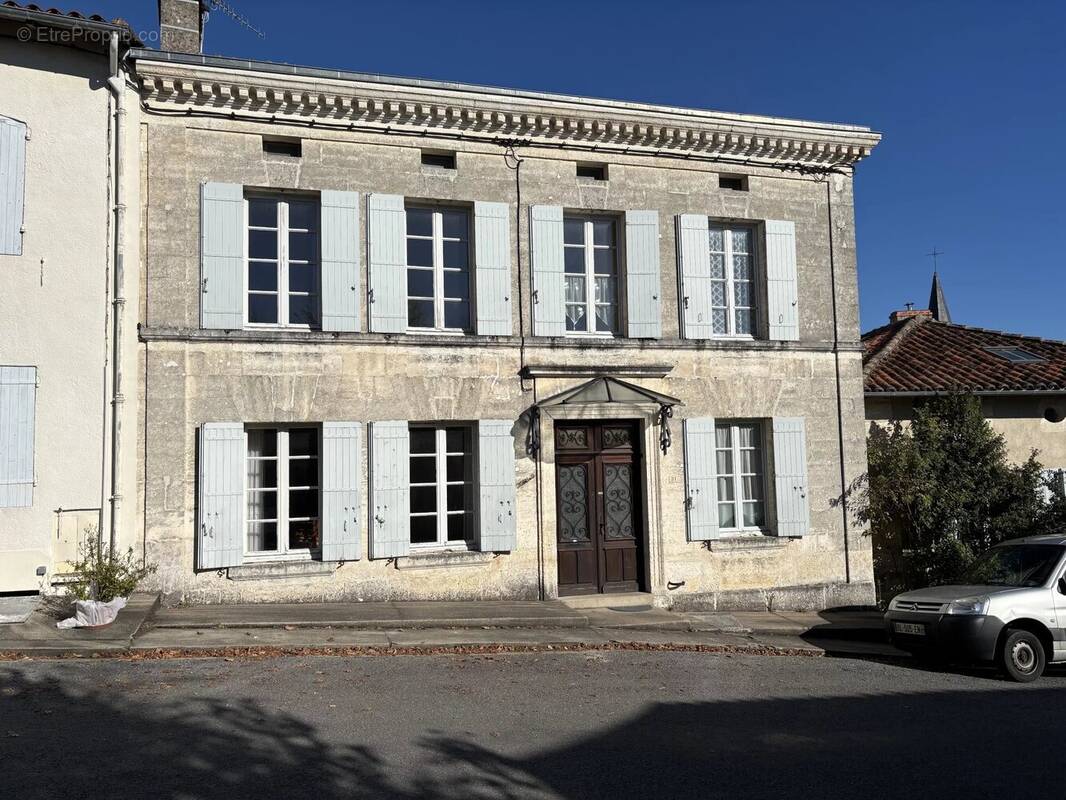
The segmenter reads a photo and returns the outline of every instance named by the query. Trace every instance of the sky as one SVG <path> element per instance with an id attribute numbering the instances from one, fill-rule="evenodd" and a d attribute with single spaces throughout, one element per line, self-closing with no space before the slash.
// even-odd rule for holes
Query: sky
<path id="1" fill-rule="evenodd" d="M 928 301 L 934 247 L 954 322 L 1066 340 L 1066 316 L 1059 293 L 1066 271 L 1066 8 L 1064 0 L 883 0 L 879 2 L 767 0 L 747 3 L 681 0 L 664 3 L 594 0 L 516 2 L 460 0 L 325 1 L 227 0 L 264 34 L 263 38 L 216 10 L 206 26 L 205 52 L 263 60 L 737 112 L 866 125 L 883 134 L 882 143 L 857 168 L 855 187 L 862 330 L 883 325 L 892 310 Z M 125 17 L 152 44 L 157 43 L 156 0 L 78 0 L 80 11 Z"/>

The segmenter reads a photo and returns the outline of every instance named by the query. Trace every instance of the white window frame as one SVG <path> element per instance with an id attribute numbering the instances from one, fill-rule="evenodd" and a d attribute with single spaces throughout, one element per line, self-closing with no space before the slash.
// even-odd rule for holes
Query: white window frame
<path id="1" fill-rule="evenodd" d="M 715 429 L 725 427 L 730 429 L 731 455 L 733 466 L 732 472 L 734 517 L 736 524 L 732 527 L 721 526 L 719 521 L 719 528 L 723 535 L 729 536 L 763 534 L 769 531 L 768 523 L 770 510 L 768 500 L 768 463 L 767 425 L 761 420 L 738 419 L 716 421 Z M 746 526 L 743 522 L 743 478 L 752 476 L 756 473 L 742 473 L 740 453 L 747 448 L 742 448 L 739 443 L 739 431 L 740 427 L 753 427 L 758 431 L 760 445 L 759 462 L 761 469 L 763 526 Z M 723 476 L 717 475 L 717 452 L 721 449 L 717 445 L 717 430 L 715 432 L 715 464 L 716 480 Z M 730 502 L 718 497 L 718 505 Z M 717 505 L 714 512 L 718 513 Z"/>
<path id="2" fill-rule="evenodd" d="M 431 240 L 433 259 L 432 271 L 434 288 L 433 298 L 434 306 L 434 326 L 411 326 L 408 321 L 407 331 L 413 333 L 427 333 L 459 336 L 468 335 L 474 332 L 476 325 L 474 302 L 474 243 L 472 217 L 472 209 L 461 206 L 430 205 L 423 203 L 413 203 L 405 207 L 405 244 L 409 239 Z M 467 218 L 467 242 L 468 324 L 463 328 L 444 327 L 445 313 L 444 277 L 447 272 L 459 272 L 454 268 L 444 268 L 444 241 L 462 241 L 443 235 L 443 214 L 446 210 L 464 213 Z M 432 216 L 432 232 L 430 237 L 407 234 L 406 215 L 410 210 L 429 211 Z M 407 277 L 407 270 L 431 271 L 425 267 L 405 264 L 404 283 L 404 314 L 409 318 L 409 299 Z"/>
<path id="3" fill-rule="evenodd" d="M 242 543 L 244 560 L 250 562 L 261 561 L 306 560 L 321 557 L 322 515 L 322 448 L 321 427 L 312 425 L 290 425 L 258 424 L 245 426 L 244 454 L 244 490 L 245 516 Z M 248 463 L 250 459 L 248 448 L 248 431 L 257 430 L 275 430 L 277 434 L 276 456 L 260 458 L 259 460 L 277 460 L 277 496 L 276 519 L 252 520 L 247 512 L 249 493 L 254 490 L 248 485 Z M 316 518 L 302 517 L 294 520 L 289 517 L 289 490 L 318 489 L 319 548 L 289 548 L 289 522 L 294 521 L 305 521 Z M 318 439 L 318 482 L 316 486 L 289 486 L 289 432 L 296 429 L 313 430 Z M 254 551 L 249 548 L 249 527 L 254 522 L 275 522 L 278 546 L 277 550 L 266 550 Z"/>
<path id="4" fill-rule="evenodd" d="M 435 512 L 409 512 L 410 518 L 435 514 L 437 521 L 437 539 L 433 542 L 416 543 L 409 541 L 410 548 L 417 551 L 434 550 L 469 550 L 473 548 L 476 532 L 478 510 L 477 493 L 477 427 L 463 423 L 443 422 L 439 423 L 410 423 L 409 431 L 433 429 L 435 433 L 436 482 L 430 483 L 410 483 L 410 488 L 435 487 L 437 504 Z M 468 484 L 471 488 L 472 508 L 468 511 L 450 512 L 447 507 L 447 487 Z M 447 481 L 447 458 L 451 455 L 463 455 L 469 457 L 470 481 Z M 470 453 L 447 452 L 447 428 L 460 428 L 467 429 L 470 442 Z M 468 527 L 465 540 L 448 540 L 448 516 L 457 516 L 461 514 L 466 515 Z"/>
<path id="5" fill-rule="evenodd" d="M 321 204 L 317 197 L 252 192 L 245 195 L 244 211 L 245 263 L 243 277 L 243 315 L 245 327 L 256 329 L 274 329 L 317 330 L 321 328 L 322 307 L 321 262 Z M 310 229 L 289 227 L 289 202 L 309 203 L 316 208 L 315 249 L 315 260 L 309 262 L 299 261 L 299 265 L 308 265 L 317 270 L 317 306 L 318 324 L 289 323 L 289 295 L 305 296 L 311 293 L 289 291 L 289 232 L 308 233 Z M 251 289 L 249 278 L 251 263 L 272 263 L 267 260 L 251 258 L 250 235 L 251 230 L 275 230 L 250 224 L 250 204 L 252 200 L 277 201 L 276 233 L 277 237 L 277 293 Z M 278 321 L 273 323 L 251 322 L 249 312 L 249 297 L 253 294 L 267 295 L 276 294 L 278 305 Z"/>
<path id="6" fill-rule="evenodd" d="M 571 304 L 567 303 L 565 296 L 565 281 L 568 276 L 576 273 L 565 272 L 565 253 L 567 249 L 576 249 L 580 247 L 584 250 L 585 308 L 587 331 L 575 331 L 565 330 L 564 335 L 568 337 L 613 338 L 623 338 L 625 329 L 624 306 L 625 289 L 623 271 L 624 258 L 623 245 L 624 225 L 617 216 L 608 214 L 564 213 L 564 232 L 567 220 L 581 220 L 584 224 L 584 245 L 567 244 L 564 237 L 564 327 L 566 323 L 566 307 Z M 597 249 L 609 249 L 614 251 L 614 269 L 616 305 L 616 331 L 596 331 L 596 309 L 598 305 L 608 305 L 595 302 L 595 253 Z M 614 229 L 614 247 L 594 244 L 594 222 L 612 222 Z"/>
<path id="7" fill-rule="evenodd" d="M 716 308 L 711 297 L 712 321 L 712 337 L 718 339 L 755 340 L 760 328 L 759 277 L 758 227 L 752 223 L 732 222 L 710 219 L 709 223 L 707 244 L 709 253 L 713 255 L 719 251 L 710 250 L 710 235 L 712 231 L 721 231 L 723 236 L 723 247 L 725 282 L 726 317 L 727 329 L 724 333 L 713 333 L 713 312 Z M 736 323 L 735 280 L 733 266 L 733 242 L 732 235 L 734 231 L 744 231 L 748 233 L 751 246 L 748 254 L 751 260 L 751 297 L 752 333 L 736 333 Z M 712 277 L 711 283 L 720 282 Z"/>

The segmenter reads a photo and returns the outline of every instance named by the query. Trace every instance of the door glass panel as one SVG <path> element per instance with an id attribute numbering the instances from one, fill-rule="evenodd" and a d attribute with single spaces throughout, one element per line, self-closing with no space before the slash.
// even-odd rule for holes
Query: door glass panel
<path id="1" fill-rule="evenodd" d="M 559 465 L 559 539 L 564 542 L 586 542 L 590 540 L 588 497 L 588 475 L 586 465 Z"/>
<path id="2" fill-rule="evenodd" d="M 604 464 L 604 531 L 607 538 L 612 539 L 634 538 L 635 534 L 633 515 L 632 467 L 628 464 Z"/>

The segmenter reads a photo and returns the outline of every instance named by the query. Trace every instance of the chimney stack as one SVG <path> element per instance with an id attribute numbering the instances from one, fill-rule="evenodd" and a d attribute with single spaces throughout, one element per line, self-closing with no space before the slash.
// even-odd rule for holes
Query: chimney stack
<path id="1" fill-rule="evenodd" d="M 160 35 L 159 48 L 164 51 L 197 54 L 202 53 L 204 16 L 206 11 L 204 0 L 159 0 L 158 4 Z"/>
<path id="2" fill-rule="evenodd" d="M 892 324 L 908 319 L 916 317 L 926 317 L 933 318 L 932 312 L 924 309 L 919 310 L 917 309 L 909 308 L 905 310 L 898 310 L 891 313 L 889 319 Z"/>

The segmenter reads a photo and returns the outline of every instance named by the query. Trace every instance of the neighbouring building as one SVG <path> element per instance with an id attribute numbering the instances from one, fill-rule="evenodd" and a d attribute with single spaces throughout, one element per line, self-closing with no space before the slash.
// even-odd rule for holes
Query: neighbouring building
<path id="1" fill-rule="evenodd" d="M 866 333 L 862 339 L 865 347 L 864 364 L 867 420 L 876 424 L 911 420 L 915 405 L 932 396 L 954 393 L 970 393 L 979 397 L 988 423 L 1005 438 L 1008 456 L 1014 463 L 1024 463 L 1035 450 L 1044 468 L 1061 476 L 1066 464 L 1066 343 L 952 323 L 940 279 L 935 275 L 929 309 L 893 312 L 888 325 Z"/>
<path id="2" fill-rule="evenodd" d="M 532 598 L 637 591 L 660 605 L 729 608 L 808 607 L 871 601 L 873 590 L 870 544 L 836 500 L 866 465 L 852 186 L 854 167 L 880 140 L 866 128 L 325 70 L 199 54 L 202 31 L 162 39 L 171 51 L 132 50 L 142 103 L 139 453 L 145 543 L 158 586 L 172 602 Z"/>
<path id="3" fill-rule="evenodd" d="M 121 62 L 130 46 L 141 44 L 126 24 L 5 1 L 0 6 L 0 593 L 49 591 L 70 562 L 87 530 L 96 530 L 108 545 L 129 546 L 138 527 L 136 463 L 137 309 L 138 281 L 137 241 L 139 172 L 138 96 Z"/>

